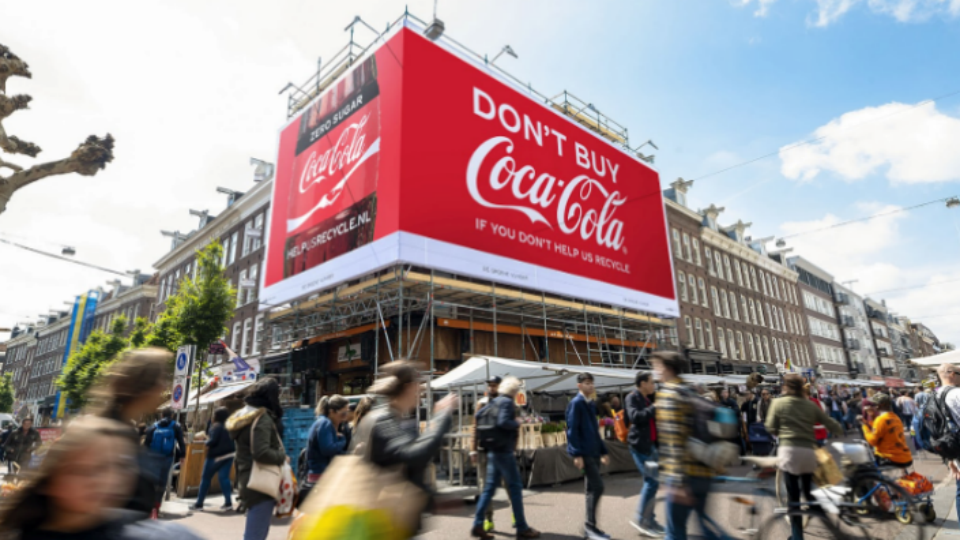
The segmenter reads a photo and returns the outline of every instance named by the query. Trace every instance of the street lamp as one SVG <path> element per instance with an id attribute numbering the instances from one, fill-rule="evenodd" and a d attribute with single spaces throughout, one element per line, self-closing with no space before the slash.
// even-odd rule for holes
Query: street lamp
<path id="1" fill-rule="evenodd" d="M 74 256 L 76 253 L 76 249 L 70 246 L 64 246 L 61 251 L 61 254 L 65 256 Z"/>
<path id="2" fill-rule="evenodd" d="M 960 198 L 956 197 L 949 197 L 945 202 L 947 208 L 949 209 L 954 208 L 960 206 Z"/>
<path id="3" fill-rule="evenodd" d="M 250 160 L 250 164 L 256 166 L 254 173 L 254 182 L 257 183 L 272 178 L 274 173 L 274 164 L 255 158 L 251 157 Z"/>
<path id="4" fill-rule="evenodd" d="M 435 0 L 434 5 L 433 21 L 431 23 L 424 32 L 425 37 L 433 41 L 437 40 L 444 33 L 445 27 L 444 23 L 436 17 L 437 4 L 437 0 Z"/>

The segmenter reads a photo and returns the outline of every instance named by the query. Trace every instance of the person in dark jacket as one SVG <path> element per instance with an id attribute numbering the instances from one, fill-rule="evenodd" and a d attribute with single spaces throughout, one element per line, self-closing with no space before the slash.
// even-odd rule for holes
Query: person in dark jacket
<path id="1" fill-rule="evenodd" d="M 30 418 L 25 418 L 18 429 L 9 435 L 4 445 L 4 450 L 8 460 L 18 465 L 21 473 L 25 473 L 29 467 L 33 454 L 40 446 L 42 442 L 39 432 L 33 428 L 33 420 Z"/>
<path id="2" fill-rule="evenodd" d="M 173 420 L 173 411 L 169 408 L 165 408 L 161 415 L 161 420 L 146 429 L 144 440 L 144 447 L 148 450 L 152 463 L 151 468 L 154 475 L 155 488 L 154 497 L 154 504 L 158 515 L 162 500 L 168 486 L 170 471 L 175 462 L 182 462 L 186 454 L 186 447 L 182 427 Z"/>
<path id="3" fill-rule="evenodd" d="M 308 434 L 306 451 L 303 457 L 306 461 L 306 476 L 301 487 L 298 505 L 305 501 L 310 491 L 335 457 L 345 453 L 349 441 L 342 428 L 345 428 L 349 409 L 349 403 L 347 399 L 339 395 L 321 397 L 316 409 L 317 419 L 310 429 Z"/>
<path id="4" fill-rule="evenodd" d="M 435 404 L 433 417 L 428 428 L 421 434 L 404 426 L 403 419 L 413 413 L 418 405 L 420 396 L 420 371 L 417 364 L 403 360 L 397 360 L 380 367 L 380 377 L 369 390 L 373 393 L 383 396 L 388 400 L 388 404 L 376 408 L 367 415 L 354 435 L 357 439 L 356 449 L 364 458 L 381 467 L 393 467 L 404 464 L 406 479 L 430 495 L 430 490 L 425 483 L 425 473 L 432 460 L 439 454 L 444 436 L 452 426 L 452 411 L 457 408 L 458 398 L 452 393 Z M 412 516 L 414 522 L 419 523 L 419 516 Z"/>
<path id="5" fill-rule="evenodd" d="M 220 510 L 227 510 L 232 508 L 232 486 L 230 478 L 230 474 L 235 454 L 235 445 L 226 429 L 225 424 L 230 415 L 230 411 L 224 407 L 219 407 L 214 412 L 211 425 L 207 433 L 207 439 L 205 443 L 207 450 L 197 500 L 193 506 L 194 510 L 202 510 L 206 496 L 209 490 L 214 476 L 218 476 L 221 490 L 224 496 L 224 503 Z"/>
<path id="6" fill-rule="evenodd" d="M 745 395 L 745 400 L 740 407 L 741 414 L 747 426 L 749 426 L 760 422 L 758 415 L 758 410 L 760 402 L 760 398 L 756 396 L 755 391 L 749 391 L 749 389 Z"/>
<path id="7" fill-rule="evenodd" d="M 657 537 L 664 535 L 664 528 L 656 522 L 654 513 L 656 496 L 659 486 L 656 469 L 648 465 L 658 461 L 656 423 L 656 409 L 651 397 L 656 391 L 652 373 L 640 371 L 636 374 L 635 381 L 636 389 L 626 396 L 626 416 L 629 423 L 628 442 L 632 456 L 639 471 L 644 478 L 635 521 L 631 523 L 642 535 Z"/>
<path id="8" fill-rule="evenodd" d="M 520 424 L 516 419 L 515 397 L 522 384 L 516 377 L 507 377 L 499 385 L 499 395 L 484 407 L 496 412 L 496 429 L 501 440 L 499 447 L 487 449 L 487 467 L 485 485 L 477 506 L 471 535 L 486 540 L 494 538 L 484 527 L 485 516 L 501 479 L 505 481 L 512 508 L 517 529 L 516 538 L 539 538 L 540 532 L 527 525 L 523 505 L 522 482 L 516 460 L 515 453 Z"/>
<path id="9" fill-rule="evenodd" d="M 284 427 L 282 421 L 283 410 L 279 400 L 280 388 L 278 382 L 272 378 L 259 379 L 251 388 L 245 400 L 246 406 L 233 414 L 226 422 L 227 429 L 236 446 L 235 456 L 237 480 L 240 496 L 247 509 L 244 540 L 265 540 L 268 536 L 271 519 L 276 502 L 272 495 L 247 488 L 254 462 L 266 465 L 281 466 L 290 459 L 283 453 L 282 438 Z"/>
<path id="10" fill-rule="evenodd" d="M 599 433 L 598 410 L 594 401 L 595 389 L 593 376 L 589 373 L 580 373 L 577 377 L 579 393 L 571 401 L 566 410 L 567 434 L 568 441 L 567 448 L 568 454 L 573 458 L 575 466 L 585 472 L 586 514 L 584 530 L 588 539 L 608 539 L 611 537 L 597 527 L 597 508 L 605 488 L 600 473 L 600 466 L 609 464 L 609 458 L 606 446 Z"/>

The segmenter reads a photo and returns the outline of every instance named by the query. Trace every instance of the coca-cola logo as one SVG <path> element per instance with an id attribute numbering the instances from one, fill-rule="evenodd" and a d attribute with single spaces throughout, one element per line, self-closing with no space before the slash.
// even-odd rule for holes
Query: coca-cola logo
<path id="1" fill-rule="evenodd" d="M 318 210 L 332 206 L 341 195 L 347 182 L 362 163 L 379 152 L 380 141 L 379 137 L 367 148 L 365 128 L 370 117 L 369 112 L 356 122 L 347 125 L 340 134 L 336 143 L 325 149 L 321 148 L 312 150 L 301 171 L 298 187 L 300 196 L 314 198 L 318 196 L 314 191 L 321 191 L 318 203 L 303 215 L 288 220 L 288 232 L 296 229 Z"/>
<path id="2" fill-rule="evenodd" d="M 538 171 L 531 165 L 518 165 L 513 153 L 515 146 L 509 137 L 497 136 L 486 140 L 473 153 L 468 164 L 466 178 L 468 190 L 472 198 L 481 206 L 518 212 L 524 215 L 533 223 L 542 223 L 552 229 L 556 228 L 566 235 L 578 234 L 585 241 L 592 238 L 598 245 L 619 251 L 624 246 L 623 221 L 616 217 L 617 211 L 628 199 L 617 190 L 609 190 L 599 181 L 584 173 L 568 180 L 560 179 L 546 171 Z M 498 201 L 509 197 L 509 204 L 490 201 L 495 197 Z"/>

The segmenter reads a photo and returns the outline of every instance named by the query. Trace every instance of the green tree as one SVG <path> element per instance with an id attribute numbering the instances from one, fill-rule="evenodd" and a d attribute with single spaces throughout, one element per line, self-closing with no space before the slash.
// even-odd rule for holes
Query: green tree
<path id="1" fill-rule="evenodd" d="M 60 389 L 66 394 L 72 409 L 80 409 L 86 404 L 89 397 L 89 391 L 98 380 L 105 367 L 115 361 L 119 354 L 130 347 L 130 339 L 125 336 L 128 325 L 126 317 L 120 316 L 113 320 L 107 333 L 98 330 L 91 333 L 81 348 L 70 355 L 67 365 L 57 382 Z"/>
<path id="2" fill-rule="evenodd" d="M 129 337 L 129 343 L 132 348 L 140 348 L 145 346 L 151 330 L 151 326 L 148 320 L 142 317 L 137 317 L 134 322 L 134 327 Z"/>
<path id="3" fill-rule="evenodd" d="M 152 326 L 145 338 L 145 345 L 149 347 L 160 347 L 175 352 L 181 344 L 181 338 L 174 328 L 173 323 L 172 311 L 168 310 L 163 312 Z"/>
<path id="4" fill-rule="evenodd" d="M 0 375 L 0 413 L 11 413 L 15 397 L 13 383 L 13 376 L 11 373 Z"/>
<path id="5" fill-rule="evenodd" d="M 178 336 L 180 345 L 193 345 L 196 351 L 192 384 L 196 388 L 201 388 L 212 374 L 209 368 L 207 351 L 210 345 L 223 336 L 227 330 L 226 323 L 233 317 L 236 304 L 236 289 L 232 287 L 224 275 L 220 262 L 223 256 L 223 247 L 216 241 L 197 252 L 197 270 L 196 277 L 186 277 L 181 280 L 177 291 L 167 302 L 167 308 L 156 325 L 170 325 L 164 331 L 171 332 Z"/>

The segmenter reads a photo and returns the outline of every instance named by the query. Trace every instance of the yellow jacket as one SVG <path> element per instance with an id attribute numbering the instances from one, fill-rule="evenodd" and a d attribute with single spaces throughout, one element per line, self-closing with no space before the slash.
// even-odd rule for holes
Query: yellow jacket
<path id="1" fill-rule="evenodd" d="M 904 435 L 904 428 L 900 419 L 892 412 L 886 411 L 873 420 L 873 426 L 863 425 L 862 430 L 865 438 L 870 445 L 874 447 L 876 455 L 899 464 L 904 464 L 912 462 L 912 456 Z"/>

